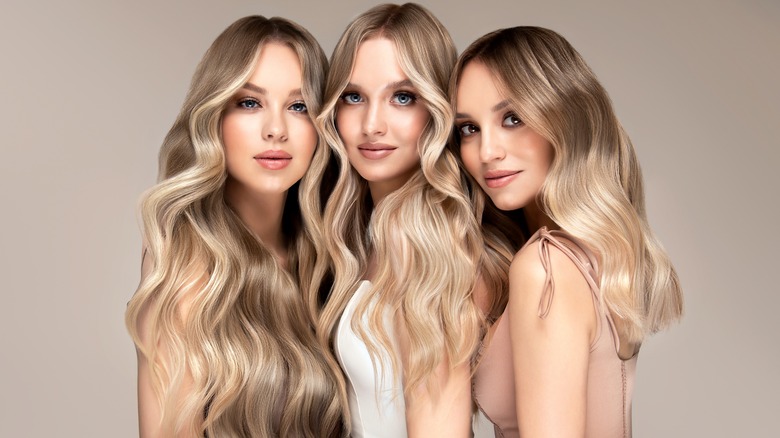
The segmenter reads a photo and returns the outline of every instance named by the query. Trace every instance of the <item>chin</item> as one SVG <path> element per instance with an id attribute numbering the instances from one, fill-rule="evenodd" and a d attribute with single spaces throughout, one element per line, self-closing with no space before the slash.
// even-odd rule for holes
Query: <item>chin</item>
<path id="1" fill-rule="evenodd" d="M 286 193 L 292 186 L 292 184 L 288 185 L 289 184 L 271 184 L 259 187 L 255 190 L 257 194 L 262 195 L 276 195 Z"/>
<path id="2" fill-rule="evenodd" d="M 512 196 L 498 196 L 491 199 L 497 208 L 503 211 L 511 211 L 519 209 L 525 206 L 527 203 L 520 202 L 522 201 L 516 197 Z"/>

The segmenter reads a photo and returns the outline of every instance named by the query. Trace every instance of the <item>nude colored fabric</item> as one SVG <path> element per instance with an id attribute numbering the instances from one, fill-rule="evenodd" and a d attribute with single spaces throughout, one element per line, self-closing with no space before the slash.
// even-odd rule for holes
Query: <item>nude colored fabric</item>
<path id="1" fill-rule="evenodd" d="M 547 274 L 538 312 L 540 318 L 545 318 L 554 308 L 555 286 L 550 268 L 549 245 L 558 248 L 572 260 L 580 270 L 590 286 L 598 322 L 596 335 L 590 349 L 586 421 L 586 437 L 593 438 L 631 437 L 631 406 L 637 355 L 625 361 L 619 358 L 619 340 L 612 318 L 600 301 L 598 267 L 597 258 L 582 244 L 565 232 L 541 228 L 525 245 L 539 241 L 539 255 Z M 505 312 L 497 321 L 491 337 L 481 349 L 474 379 L 474 396 L 479 407 L 490 421 L 494 423 L 496 437 L 520 438 L 516 411 L 515 384 L 508 316 Z"/>

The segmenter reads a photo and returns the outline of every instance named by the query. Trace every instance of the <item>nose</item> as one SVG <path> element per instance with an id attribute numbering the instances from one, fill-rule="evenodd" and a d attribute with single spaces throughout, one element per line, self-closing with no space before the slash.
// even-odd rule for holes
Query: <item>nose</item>
<path id="1" fill-rule="evenodd" d="M 383 135 L 386 131 L 386 123 L 384 109 L 380 101 L 374 100 L 374 102 L 368 103 L 366 111 L 364 115 L 362 128 L 364 135 L 370 137 Z"/>
<path id="2" fill-rule="evenodd" d="M 262 137 L 267 141 L 273 141 L 284 142 L 288 140 L 288 135 L 285 117 L 277 111 L 269 111 L 268 116 L 264 121 L 262 129 Z"/>
<path id="3" fill-rule="evenodd" d="M 490 129 L 482 129 L 481 136 L 480 152 L 479 150 L 480 159 L 483 163 L 487 163 L 503 159 L 506 155 L 506 152 L 500 140 L 494 132 Z"/>

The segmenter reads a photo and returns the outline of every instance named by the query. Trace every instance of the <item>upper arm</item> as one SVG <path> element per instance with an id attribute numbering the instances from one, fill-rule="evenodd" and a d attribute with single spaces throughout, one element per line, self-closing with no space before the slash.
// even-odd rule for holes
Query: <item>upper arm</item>
<path id="1" fill-rule="evenodd" d="M 138 406 L 139 436 L 142 438 L 148 438 L 162 436 L 161 421 L 162 410 L 157 396 L 154 390 L 150 365 L 141 351 L 137 349 L 137 388 Z"/>
<path id="2" fill-rule="evenodd" d="M 139 341 L 143 348 L 136 347 L 137 357 L 137 388 L 139 423 L 139 435 L 143 438 L 170 436 L 161 423 L 162 417 L 162 410 L 161 401 L 155 388 L 155 378 L 151 358 L 157 367 L 166 368 L 170 365 L 170 347 L 163 339 L 156 339 L 152 334 L 154 318 L 158 317 L 154 312 L 155 306 L 151 300 L 144 305 L 138 316 L 136 327 Z M 205 275 L 201 274 L 192 277 L 197 279 L 190 283 L 191 286 L 181 289 L 181 299 L 178 306 L 178 319 L 183 322 L 187 316 L 195 294 L 201 289 L 207 279 Z M 176 399 L 181 400 L 187 396 L 192 384 L 191 375 L 185 371 L 182 381 L 182 385 L 178 388 Z M 142 282 L 151 272 L 153 263 L 146 248 L 144 246 L 142 264 Z M 153 357 L 149 357 L 143 352 L 152 353 Z M 187 433 L 181 436 L 192 436 Z"/>
<path id="3" fill-rule="evenodd" d="M 470 364 L 467 362 L 451 368 L 449 361 L 445 359 L 435 369 L 431 377 L 431 385 L 422 384 L 404 394 L 407 434 L 409 438 L 424 437 L 471 437 L 471 419 L 472 415 L 471 378 Z M 396 327 L 396 333 L 402 359 L 408 356 L 409 347 L 408 336 L 403 327 Z M 402 365 L 407 361 L 402 360 Z"/>
<path id="4" fill-rule="evenodd" d="M 518 422 L 522 437 L 568 437 L 585 436 L 588 364 L 591 343 L 597 326 L 593 300 L 588 284 L 574 263 L 558 249 L 549 244 L 550 263 L 546 271 L 539 256 L 539 241 L 527 246 L 517 254 L 510 269 L 510 296 L 508 306 L 509 322 L 514 368 Z M 548 270 L 553 274 L 554 294 L 549 313 L 543 318 L 539 316 L 539 306 L 542 299 Z"/>
<path id="5" fill-rule="evenodd" d="M 137 396 L 138 406 L 139 436 L 143 438 L 162 436 L 161 423 L 161 417 L 162 411 L 159 400 L 154 388 L 152 370 L 148 358 L 142 351 L 151 351 L 150 338 L 151 322 L 149 318 L 150 304 L 146 303 L 138 315 L 136 326 L 138 340 L 142 345 L 136 345 L 137 367 Z M 141 273 L 141 285 L 149 275 L 152 269 L 153 263 L 145 241 L 142 250 Z M 154 352 L 163 363 L 167 358 L 165 349 L 158 345 Z"/>

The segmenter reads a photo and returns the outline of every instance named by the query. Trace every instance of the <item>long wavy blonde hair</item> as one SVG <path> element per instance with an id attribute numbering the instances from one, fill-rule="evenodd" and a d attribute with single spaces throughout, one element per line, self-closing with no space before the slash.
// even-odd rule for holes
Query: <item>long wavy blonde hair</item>
<path id="1" fill-rule="evenodd" d="M 621 339 L 638 345 L 647 334 L 656 332 L 681 317 L 683 305 L 682 294 L 677 275 L 667 255 L 653 234 L 646 217 L 642 178 L 634 147 L 618 120 L 606 91 L 577 51 L 560 35 L 550 30 L 536 27 L 515 27 L 489 33 L 471 44 L 459 57 L 450 86 L 450 94 L 454 107 L 459 76 L 469 62 L 480 62 L 489 68 L 520 119 L 551 143 L 554 149 L 554 158 L 538 200 L 540 207 L 559 226 L 595 250 L 601 257 L 600 288 L 603 301 L 616 319 Z"/>
<path id="2" fill-rule="evenodd" d="M 480 230 L 466 192 L 467 187 L 452 151 L 446 147 L 453 120 L 453 114 L 446 97 L 446 85 L 456 58 L 454 45 L 447 31 L 431 13 L 419 5 L 408 3 L 403 5 L 381 4 L 358 16 L 345 30 L 334 51 L 326 87 L 324 109 L 315 122 L 332 150 L 339 166 L 338 179 L 325 209 L 324 229 L 328 237 L 328 253 L 334 276 L 330 295 L 320 314 L 317 334 L 324 346 L 330 344 L 338 321 L 366 271 L 370 252 L 375 252 L 377 265 L 371 292 L 359 302 L 351 326 L 367 345 L 375 366 L 389 356 L 394 371 L 401 366 L 396 354 L 382 355 L 382 351 L 393 352 L 395 347 L 385 326 L 384 316 L 389 310 L 408 335 L 410 354 L 403 359 L 406 391 L 430 382 L 429 377 L 436 366 L 446 359 L 452 367 L 468 361 L 478 342 L 478 335 L 484 321 L 472 298 L 483 251 Z M 365 180 L 350 166 L 345 147 L 335 125 L 336 105 L 349 80 L 359 45 L 370 38 L 386 38 L 395 45 L 400 67 L 412 82 L 431 117 L 418 142 L 420 167 L 403 186 L 374 206 Z M 367 325 L 359 324 L 367 316 Z"/>
<path id="3" fill-rule="evenodd" d="M 288 193 L 283 220 L 289 251 L 289 272 L 278 264 L 270 251 L 226 203 L 224 193 L 227 174 L 220 124 L 228 101 L 251 77 L 262 46 L 270 41 L 285 44 L 296 53 L 302 67 L 302 96 L 312 117 L 319 113 L 328 61 L 315 39 L 304 29 L 286 19 L 249 16 L 234 22 L 214 41 L 197 68 L 182 108 L 160 151 L 159 182 L 142 197 L 141 212 L 148 270 L 126 311 L 126 325 L 136 345 L 150 365 L 154 387 L 161 404 L 163 428 L 170 434 L 186 431 L 213 436 L 292 436 L 327 437 L 340 435 L 344 393 L 339 388 L 340 370 L 317 343 L 298 285 L 310 286 L 320 232 L 321 206 L 317 196 L 302 195 L 315 192 L 329 155 L 328 147 L 318 143 L 309 171 Z M 163 342 L 169 357 L 163 363 L 157 345 Z M 190 374 L 193 383 L 183 388 L 183 378 Z M 186 318 L 180 318 L 182 304 L 189 307 Z M 183 390 L 186 395 L 181 403 L 176 400 Z M 195 284 L 195 294 L 187 292 Z"/>

